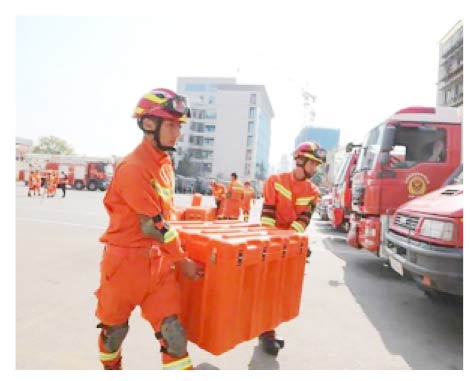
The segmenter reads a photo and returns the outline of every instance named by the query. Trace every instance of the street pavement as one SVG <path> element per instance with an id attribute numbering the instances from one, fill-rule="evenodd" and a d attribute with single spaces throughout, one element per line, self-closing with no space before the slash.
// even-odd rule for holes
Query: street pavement
<path id="1" fill-rule="evenodd" d="M 262 353 L 256 338 L 216 357 L 190 342 L 189 352 L 196 369 L 248 370 L 253 369 L 309 370 L 424 369 L 463 369 L 463 318 L 462 303 L 431 300 L 409 280 L 401 278 L 383 261 L 366 252 L 346 246 L 345 234 L 334 231 L 315 214 L 308 229 L 312 256 L 306 265 L 300 316 L 279 326 L 277 333 L 286 340 L 286 345 L 276 358 Z M 102 203 L 104 192 L 68 191 L 65 198 L 60 197 L 60 190 L 55 198 L 27 197 L 27 188 L 19 182 L 16 187 L 16 369 L 57 369 L 61 370 L 100 369 L 97 351 L 98 321 L 94 315 L 96 300 L 94 292 L 98 285 L 102 246 L 98 240 L 107 225 L 107 216 Z M 130 331 L 123 345 L 123 366 L 127 369 L 161 369 L 159 349 L 150 326 L 140 315 L 140 309 L 136 308 L 130 320 Z M 258 222 L 261 201 L 257 200 L 249 221 Z M 176 195 L 176 204 L 184 206 L 190 203 L 190 195 Z M 213 205 L 212 197 L 204 196 L 203 205 Z"/>

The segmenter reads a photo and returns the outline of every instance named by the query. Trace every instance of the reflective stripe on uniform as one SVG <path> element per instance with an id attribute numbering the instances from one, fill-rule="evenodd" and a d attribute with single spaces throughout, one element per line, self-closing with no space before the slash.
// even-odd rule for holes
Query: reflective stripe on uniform
<path id="1" fill-rule="evenodd" d="M 261 224 L 269 226 L 273 226 L 274 227 L 276 222 L 274 218 L 270 218 L 270 217 L 263 216 L 262 218 L 261 216 Z"/>
<path id="2" fill-rule="evenodd" d="M 299 197 L 296 201 L 296 205 L 307 206 L 311 203 L 310 202 L 315 198 L 312 196 L 308 196 L 310 197 Z"/>
<path id="3" fill-rule="evenodd" d="M 101 361 L 108 361 L 116 359 L 120 354 L 121 350 L 120 348 L 118 351 L 110 353 L 103 352 L 99 352 L 99 356 Z"/>
<path id="4" fill-rule="evenodd" d="M 163 201 L 167 201 L 171 200 L 172 193 L 170 189 L 165 187 L 164 187 L 160 184 L 154 179 L 151 180 L 152 185 L 156 191 L 158 195 L 162 197 L 165 200 Z"/>
<path id="5" fill-rule="evenodd" d="M 188 368 L 192 367 L 192 363 L 189 357 L 189 356 L 166 364 L 163 364 L 163 370 L 184 370 Z"/>
<path id="6" fill-rule="evenodd" d="M 305 229 L 299 222 L 295 221 L 291 223 L 291 227 L 292 227 L 297 231 L 300 233 L 302 233 L 306 230 Z"/>
<path id="7" fill-rule="evenodd" d="M 174 240 L 178 235 L 178 233 L 175 227 L 171 226 L 169 229 L 164 235 L 164 243 L 168 243 Z"/>
<path id="8" fill-rule="evenodd" d="M 279 183 L 275 182 L 274 184 L 274 188 L 282 195 L 287 198 L 287 199 L 292 200 L 292 192 Z"/>

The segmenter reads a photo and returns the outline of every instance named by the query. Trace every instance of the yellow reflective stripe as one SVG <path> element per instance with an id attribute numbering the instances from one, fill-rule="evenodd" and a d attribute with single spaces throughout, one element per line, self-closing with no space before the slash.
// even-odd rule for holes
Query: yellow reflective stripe
<path id="1" fill-rule="evenodd" d="M 178 234 L 177 230 L 173 227 L 169 227 L 171 228 L 164 234 L 164 243 L 168 243 L 172 241 L 177 238 Z"/>
<path id="2" fill-rule="evenodd" d="M 275 219 L 268 217 L 261 217 L 261 224 L 263 225 L 272 226 L 274 227 L 276 222 Z"/>
<path id="3" fill-rule="evenodd" d="M 157 192 L 165 201 L 169 201 L 171 198 L 172 193 L 170 189 L 162 186 L 154 179 L 152 179 L 151 182 L 154 188 Z"/>
<path id="4" fill-rule="evenodd" d="M 292 192 L 287 189 L 279 183 L 275 182 L 274 184 L 274 188 L 281 194 L 285 197 L 290 200 L 292 200 Z"/>
<path id="5" fill-rule="evenodd" d="M 152 93 L 148 93 L 150 94 L 147 94 L 143 97 L 146 99 L 156 103 L 159 104 L 165 103 L 167 100 L 166 98 L 162 98 L 158 97 Z"/>
<path id="6" fill-rule="evenodd" d="M 296 205 L 309 205 L 309 203 L 315 198 L 313 197 L 301 197 L 296 200 Z"/>
<path id="7" fill-rule="evenodd" d="M 143 108 L 137 106 L 135 109 L 135 113 L 137 114 L 141 114 L 144 110 Z"/>
<path id="8" fill-rule="evenodd" d="M 295 221 L 291 223 L 291 227 L 295 228 L 294 229 L 300 233 L 303 233 L 305 231 L 305 227 L 304 229 L 303 225 L 296 221 Z"/>
<path id="9" fill-rule="evenodd" d="M 108 361 L 116 359 L 120 354 L 121 350 L 120 348 L 118 351 L 111 353 L 100 352 L 99 354 L 100 360 L 104 361 Z"/>
<path id="10" fill-rule="evenodd" d="M 189 357 L 185 357 L 185 358 L 174 361 L 170 363 L 164 364 L 163 365 L 163 370 L 184 370 L 192 366 L 192 363 Z"/>

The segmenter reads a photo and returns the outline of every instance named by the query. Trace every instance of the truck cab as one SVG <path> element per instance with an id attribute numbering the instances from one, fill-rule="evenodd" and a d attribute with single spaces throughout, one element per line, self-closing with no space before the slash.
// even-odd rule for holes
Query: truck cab
<path id="1" fill-rule="evenodd" d="M 391 217 L 399 206 L 410 200 L 435 190 L 439 188 L 447 177 L 461 164 L 461 115 L 455 107 L 408 107 L 395 113 L 368 133 L 361 147 L 352 182 L 352 211 L 350 219 L 350 227 L 347 238 L 348 245 L 358 248 L 364 248 L 378 256 L 386 256 L 383 249 L 384 237 Z"/>
<path id="2" fill-rule="evenodd" d="M 332 194 L 332 201 L 328 211 L 328 217 L 332 226 L 336 229 L 340 229 L 340 228 L 346 232 L 349 230 L 349 220 L 352 204 L 352 177 L 357 161 L 359 154 L 359 146 L 354 146 L 351 144 L 346 150 L 348 153 L 342 163 L 339 171 L 334 181 L 331 194 Z"/>
<path id="3" fill-rule="evenodd" d="M 463 295 L 463 164 L 456 170 L 442 188 L 406 203 L 399 208 L 395 213 L 389 228 L 385 235 L 385 251 L 389 259 L 391 267 L 403 277 L 406 273 L 412 276 L 418 284 L 426 290 L 434 290 L 455 295 Z"/>

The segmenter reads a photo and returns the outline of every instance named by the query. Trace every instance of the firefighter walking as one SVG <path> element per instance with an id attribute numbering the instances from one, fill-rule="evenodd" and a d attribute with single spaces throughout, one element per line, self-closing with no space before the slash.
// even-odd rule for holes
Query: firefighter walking
<path id="1" fill-rule="evenodd" d="M 255 196 L 255 192 L 251 185 L 249 181 L 245 181 L 244 184 L 243 209 L 244 222 L 248 222 L 251 208 Z"/>
<path id="2" fill-rule="evenodd" d="M 187 350 L 187 337 L 178 317 L 180 310 L 180 292 L 175 273 L 177 267 L 189 279 L 197 279 L 202 276 L 202 269 L 186 256 L 182 250 L 177 230 L 168 223 L 173 205 L 174 189 L 174 173 L 169 151 L 173 151 L 180 134 L 180 124 L 190 117 L 189 105 L 184 97 L 166 89 L 155 89 L 144 96 L 139 102 L 133 115 L 144 134 L 142 143 L 120 162 L 104 199 L 104 204 L 110 219 L 108 228 L 99 240 L 105 244 L 101 264 L 100 286 L 95 293 L 98 299 L 96 312 L 101 330 L 98 340 L 100 359 L 105 369 L 122 369 L 121 345 L 129 330 L 128 319 L 135 306 L 140 305 L 142 317 L 150 323 L 160 344 L 163 370 L 180 370 L 193 369 Z"/>
<path id="3" fill-rule="evenodd" d="M 226 194 L 221 206 L 223 218 L 225 219 L 238 220 L 240 215 L 240 211 L 242 207 L 242 203 L 244 195 L 244 188 L 242 184 L 238 179 L 238 176 L 234 171 L 231 175 L 231 181 L 228 185 Z"/>
<path id="4" fill-rule="evenodd" d="M 298 146 L 294 152 L 295 168 L 290 172 L 275 174 L 269 177 L 264 183 L 263 192 L 264 201 L 261 214 L 261 223 L 265 226 L 276 227 L 282 229 L 292 229 L 300 233 L 304 232 L 309 223 L 320 193 L 318 188 L 309 180 L 314 174 L 318 165 L 326 162 L 326 151 L 320 147 L 318 143 L 312 142 L 304 142 Z M 276 337 L 275 327 L 259 335 L 260 342 L 265 352 L 275 356 L 284 345 L 284 341 Z"/>

